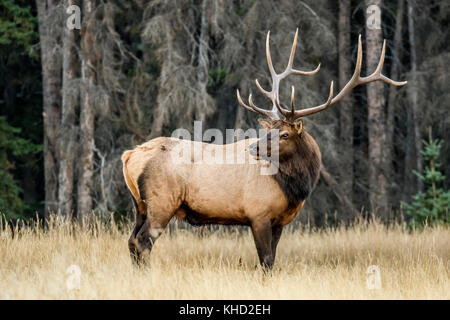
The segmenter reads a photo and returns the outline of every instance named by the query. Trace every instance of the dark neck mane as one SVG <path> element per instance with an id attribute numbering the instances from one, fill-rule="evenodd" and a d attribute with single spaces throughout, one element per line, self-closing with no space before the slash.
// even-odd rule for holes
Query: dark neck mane
<path id="1" fill-rule="evenodd" d="M 312 137 L 308 133 L 304 132 L 297 142 L 297 152 L 287 160 L 280 159 L 279 171 L 274 176 L 275 180 L 276 180 L 287 198 L 290 205 L 297 205 L 308 197 L 313 190 L 318 180 L 321 166 L 321 157 L 319 148 Z"/>

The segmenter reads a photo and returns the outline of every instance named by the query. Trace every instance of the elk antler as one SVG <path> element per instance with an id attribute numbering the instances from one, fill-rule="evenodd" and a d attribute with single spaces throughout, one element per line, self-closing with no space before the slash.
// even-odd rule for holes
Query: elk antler
<path id="1" fill-rule="evenodd" d="M 369 76 L 361 77 L 362 56 L 362 52 L 361 35 L 359 35 L 358 40 L 358 46 L 357 59 L 355 69 L 352 77 L 340 92 L 332 99 L 321 105 L 301 110 L 298 110 L 289 114 L 290 121 L 303 117 L 322 111 L 333 105 L 339 101 L 345 96 L 354 88 L 359 85 L 368 83 L 376 81 L 382 81 L 394 86 L 401 86 L 405 85 L 408 81 L 395 81 L 385 76 L 381 72 L 384 64 L 385 54 L 386 40 L 383 41 L 383 45 L 381 54 L 379 62 L 377 67 L 375 71 Z"/>
<path id="2" fill-rule="evenodd" d="M 324 104 L 317 106 L 301 110 L 295 110 L 294 101 L 294 87 L 292 87 L 291 100 L 291 107 L 289 111 L 280 105 L 278 92 L 279 88 L 279 81 L 283 79 L 290 74 L 313 75 L 320 69 L 320 64 L 314 71 L 308 72 L 304 72 L 292 69 L 293 55 L 294 55 L 298 29 L 297 29 L 288 65 L 285 71 L 281 74 L 276 74 L 273 68 L 270 56 L 269 47 L 269 32 L 266 43 L 266 51 L 269 68 L 271 73 L 273 82 L 272 91 L 269 92 L 263 89 L 256 79 L 256 85 L 262 93 L 272 100 L 273 106 L 271 111 L 258 108 L 253 104 L 250 94 L 249 99 L 250 107 L 243 103 L 237 90 L 238 101 L 242 106 L 251 111 L 260 113 L 267 116 L 272 119 L 279 119 L 277 112 L 284 116 L 286 121 L 292 122 L 299 118 L 323 111 L 341 100 L 345 96 L 354 88 L 359 85 L 377 81 L 382 81 L 395 86 L 401 86 L 406 85 L 407 81 L 400 82 L 392 80 L 381 73 L 384 64 L 386 40 L 383 43 L 382 51 L 378 65 L 375 71 L 369 76 L 361 77 L 362 53 L 361 35 L 359 35 L 358 42 L 358 48 L 356 66 L 352 77 L 340 92 L 333 98 L 333 82 L 331 82 L 328 100 Z"/>
<path id="3" fill-rule="evenodd" d="M 270 30 L 267 34 L 266 41 L 266 53 L 267 61 L 272 80 L 272 88 L 270 92 L 262 88 L 257 79 L 255 81 L 258 88 L 264 95 L 272 101 L 272 109 L 270 110 L 261 109 L 254 105 L 251 93 L 249 96 L 249 105 L 245 104 L 242 100 L 240 96 L 239 90 L 237 90 L 237 97 L 239 104 L 246 109 L 266 116 L 273 120 L 280 119 L 279 108 L 277 105 L 277 101 L 279 101 L 279 85 L 281 80 L 292 74 L 296 75 L 309 76 L 316 74 L 320 68 L 320 63 L 314 71 L 304 71 L 293 69 L 293 63 L 298 35 L 298 29 L 297 27 L 287 67 L 281 74 L 277 74 L 273 66 L 270 51 Z"/>

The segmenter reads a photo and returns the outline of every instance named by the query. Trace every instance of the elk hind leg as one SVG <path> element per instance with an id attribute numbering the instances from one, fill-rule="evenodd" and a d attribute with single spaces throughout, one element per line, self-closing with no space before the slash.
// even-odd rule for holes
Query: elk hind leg
<path id="1" fill-rule="evenodd" d="M 146 219 L 146 208 L 144 203 L 142 201 L 138 206 L 138 204 L 134 197 L 132 196 L 134 206 L 135 216 L 135 225 L 133 230 L 128 241 L 128 245 L 131 257 L 133 262 L 139 263 L 140 259 L 140 251 L 138 247 L 137 238 L 136 238 L 139 231 L 142 227 Z"/>
<path id="2" fill-rule="evenodd" d="M 157 210 L 148 208 L 146 218 L 142 226 L 138 232 L 136 236 L 136 240 L 138 248 L 139 254 L 139 263 L 145 263 L 149 256 L 153 246 L 156 241 L 160 236 L 163 232 L 174 214 L 175 210 Z"/>

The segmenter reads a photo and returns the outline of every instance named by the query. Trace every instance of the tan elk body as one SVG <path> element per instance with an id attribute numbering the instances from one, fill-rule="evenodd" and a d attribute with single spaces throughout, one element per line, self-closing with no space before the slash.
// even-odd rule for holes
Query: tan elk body
<path id="1" fill-rule="evenodd" d="M 314 107 L 295 111 L 294 100 L 294 91 L 292 87 L 291 104 L 289 109 L 279 103 L 279 82 L 290 74 L 309 76 L 319 72 L 320 64 L 314 71 L 306 72 L 292 69 L 297 37 L 297 30 L 294 40 L 288 65 L 283 73 L 277 74 L 272 65 L 269 46 L 269 32 L 266 41 L 266 52 L 268 64 L 272 79 L 272 91 L 265 91 L 256 80 L 257 88 L 272 101 L 272 110 L 261 109 L 255 106 L 250 95 L 248 105 L 243 102 L 238 91 L 237 95 L 240 105 L 249 110 L 267 116 L 270 120 L 260 120 L 261 125 L 267 130 L 267 134 L 259 139 L 245 139 L 232 144 L 218 145 L 164 137 L 154 139 L 124 153 L 122 157 L 124 178 L 131 194 L 136 208 L 136 224 L 129 240 L 130 255 L 138 263 L 144 260 L 144 253 L 151 251 L 152 246 L 172 218 L 176 217 L 195 225 L 211 224 L 246 225 L 251 227 L 261 265 L 266 268 L 271 268 L 274 262 L 277 245 L 284 226 L 293 220 L 316 185 L 321 167 L 321 154 L 316 142 L 306 131 L 301 120 L 302 117 L 322 111 L 337 102 L 357 85 L 380 80 L 396 86 L 402 85 L 407 82 L 395 82 L 381 74 L 385 51 L 384 43 L 379 65 L 375 72 L 366 78 L 360 76 L 362 58 L 361 37 L 358 42 L 358 53 L 355 71 L 351 79 L 338 95 L 333 98 L 333 83 L 331 83 L 329 97 L 325 104 Z M 182 163 L 175 161 L 173 155 L 181 148 L 200 150 L 202 162 L 193 157 Z M 237 155 L 233 163 L 214 163 L 207 158 L 216 153 Z M 277 173 L 271 175 L 261 174 L 263 168 L 269 166 L 272 153 L 278 153 Z M 270 141 L 278 139 L 278 150 L 272 150 Z M 243 153 L 235 152 L 244 149 Z M 262 144 L 268 148 L 261 148 Z"/>
<path id="2" fill-rule="evenodd" d="M 163 227 L 174 215 L 181 219 L 185 219 L 194 224 L 209 223 L 250 225 L 252 221 L 259 219 L 264 215 L 275 223 L 285 225 L 291 221 L 304 201 L 293 207 L 289 207 L 288 201 L 277 182 L 269 175 L 261 175 L 261 167 L 265 165 L 264 160 L 258 161 L 254 164 L 250 164 L 248 151 L 243 163 L 219 164 L 207 164 L 204 158 L 202 162 L 197 164 L 194 160 L 188 164 L 173 162 L 171 154 L 173 148 L 179 144 L 192 144 L 188 141 L 171 138 L 160 137 L 138 146 L 135 150 L 124 153 L 124 173 L 127 185 L 133 196 L 144 213 L 148 210 L 152 215 L 157 216 L 159 226 Z M 239 144 L 244 144 L 244 150 L 249 150 L 249 144 L 257 140 L 245 139 L 234 144 L 222 145 L 215 145 L 197 142 L 202 148 L 233 149 Z M 320 165 L 320 155 L 316 162 Z M 197 216 L 191 216 L 194 211 Z M 226 150 L 220 152 L 225 154 Z"/>

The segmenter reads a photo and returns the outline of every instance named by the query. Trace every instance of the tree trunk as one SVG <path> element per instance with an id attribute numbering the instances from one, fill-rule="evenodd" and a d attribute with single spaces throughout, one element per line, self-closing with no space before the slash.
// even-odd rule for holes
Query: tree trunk
<path id="1" fill-rule="evenodd" d="M 201 6 L 200 28 L 200 32 L 198 50 L 198 60 L 197 77 L 197 81 L 202 84 L 205 84 L 205 92 L 206 90 L 206 86 L 208 74 L 208 55 L 207 51 L 208 43 L 207 27 L 206 14 L 207 16 L 206 10 L 207 0 L 203 0 Z"/>
<path id="2" fill-rule="evenodd" d="M 414 24 L 414 11 L 413 2 L 410 0 L 408 0 L 408 31 L 410 48 L 411 76 L 411 81 L 408 87 L 408 93 L 411 106 L 412 124 L 413 129 L 416 165 L 415 164 L 417 172 L 422 172 L 422 165 L 421 144 L 422 140 L 420 131 L 420 127 L 418 119 L 418 94 L 417 71 L 417 65 L 416 48 Z M 421 191 L 423 189 L 423 185 L 421 180 L 417 178 L 417 191 Z M 412 174 L 410 171 L 408 174 Z"/>
<path id="3" fill-rule="evenodd" d="M 208 64 L 209 64 L 207 51 L 208 47 L 209 37 L 207 27 L 208 22 L 207 19 L 207 6 L 208 0 L 203 0 L 201 6 L 200 29 L 198 56 L 197 79 L 199 89 L 200 93 L 200 100 L 202 104 L 201 111 L 197 113 L 196 119 L 204 121 L 206 117 L 205 113 L 208 107 L 208 103 L 207 99 L 208 95 L 206 88 L 208 79 Z"/>
<path id="4" fill-rule="evenodd" d="M 264 50 L 265 43 L 263 39 L 261 42 L 264 44 L 261 47 L 257 45 L 260 41 L 258 41 L 257 32 L 256 28 L 249 28 L 249 32 L 247 32 L 245 37 L 246 41 L 244 63 L 242 67 L 243 70 L 251 70 L 251 65 L 259 65 L 255 61 L 257 54 L 258 50 Z M 257 127 L 258 125 L 254 116 L 250 115 L 252 113 L 239 106 L 236 99 L 235 101 L 236 109 L 236 114 L 234 127 L 238 128 Z M 250 85 L 246 77 L 242 76 L 238 84 L 240 89 L 242 97 L 248 97 L 250 90 Z M 263 9 L 257 2 L 253 6 L 252 10 L 254 10 L 254 21 L 263 21 L 263 15 L 264 17 Z"/>
<path id="5" fill-rule="evenodd" d="M 349 202 L 352 203 L 353 195 L 353 102 L 350 95 L 342 100 L 339 110 L 340 122 L 340 142 L 342 150 L 342 156 L 344 159 L 341 168 L 341 180 L 340 185 L 341 189 L 346 196 Z M 338 60 L 339 68 L 339 85 L 341 90 L 352 74 L 351 65 L 350 45 L 351 27 L 350 21 L 351 15 L 351 5 L 350 0 L 344 0 L 339 2 L 338 31 L 338 48 L 339 56 Z M 342 215 L 343 219 L 348 221 L 354 219 L 353 215 L 353 211 L 346 210 Z"/>
<path id="6" fill-rule="evenodd" d="M 79 103 L 79 93 L 78 86 L 74 80 L 77 79 L 79 66 L 77 48 L 76 48 L 78 29 L 71 30 L 65 26 L 63 37 L 63 71 L 62 94 L 62 111 L 61 128 L 59 137 L 60 149 L 59 192 L 59 214 L 69 219 L 72 219 L 73 207 L 74 167 L 76 139 L 75 120 L 76 122 L 76 109 Z M 78 5 L 77 0 L 64 0 L 64 8 L 73 5 Z"/>
<path id="7" fill-rule="evenodd" d="M 80 113 L 80 143 L 81 149 L 79 161 L 77 196 L 78 196 L 77 217 L 79 221 L 83 224 L 91 220 L 93 205 L 92 194 L 92 190 L 94 142 L 94 94 L 96 78 L 94 44 L 95 38 L 95 19 L 94 15 L 95 7 L 95 0 L 84 0 L 83 5 L 83 17 L 84 21 L 81 36 L 82 74 L 82 87 Z"/>
<path id="8" fill-rule="evenodd" d="M 58 18 L 57 10 L 59 10 L 57 1 L 47 0 L 49 1 L 36 0 L 38 13 L 41 55 L 43 86 L 43 111 L 44 133 L 44 169 L 45 191 L 45 203 L 44 218 L 48 218 L 49 212 L 57 212 L 58 208 L 58 157 L 57 136 L 59 132 L 61 108 L 61 53 L 59 49 L 61 40 L 60 33 L 62 28 Z"/>
<path id="9" fill-rule="evenodd" d="M 153 139 L 162 135 L 165 119 L 168 115 L 165 105 L 165 101 L 166 97 L 171 92 L 167 92 L 165 82 L 169 81 L 168 78 L 171 77 L 171 71 L 173 65 L 172 58 L 173 53 L 174 55 L 173 40 L 167 21 L 165 25 L 166 32 L 167 56 L 164 60 L 162 64 L 159 79 L 159 88 L 157 100 L 157 106 L 154 111 L 153 120 L 149 137 L 149 139 Z"/>
<path id="10" fill-rule="evenodd" d="M 398 91 L 393 87 L 389 87 L 389 92 L 387 108 L 387 119 L 386 123 L 387 127 L 386 134 L 386 171 L 390 177 L 394 177 L 395 173 L 393 169 L 394 151 L 394 137 L 395 125 L 396 103 L 396 96 Z M 393 59 L 393 63 L 391 69 L 391 79 L 398 80 L 400 77 L 400 70 L 399 66 L 401 62 L 401 55 L 400 55 L 402 47 L 403 18 L 404 14 L 404 0 L 399 0 L 397 9 L 393 51 L 392 53 Z M 391 191 L 398 191 L 398 187 L 397 189 Z"/>
<path id="11" fill-rule="evenodd" d="M 388 210 L 386 186 L 387 186 L 386 177 L 384 172 L 385 156 L 386 129 L 384 111 L 384 84 L 381 82 L 374 82 L 367 85 L 368 126 L 368 135 L 369 145 L 368 149 L 369 163 L 369 173 L 370 205 L 377 215 L 384 219 L 388 217 Z M 367 72 L 373 72 L 376 68 L 379 60 L 383 38 L 383 29 L 369 28 L 366 23 L 366 68 Z M 373 5 L 377 5 L 381 11 L 382 4 L 382 0 L 366 0 L 366 7 Z M 370 13 L 366 12 L 366 20 L 370 18 Z"/>

